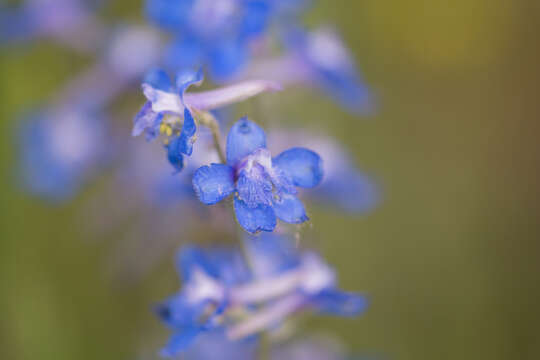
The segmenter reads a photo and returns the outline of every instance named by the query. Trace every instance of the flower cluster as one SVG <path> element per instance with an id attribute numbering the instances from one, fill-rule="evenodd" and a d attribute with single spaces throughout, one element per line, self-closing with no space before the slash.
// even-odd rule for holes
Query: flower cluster
<path id="1" fill-rule="evenodd" d="M 373 97 L 365 85 L 349 51 L 333 28 L 304 29 L 300 20 L 309 0 L 145 0 L 145 13 L 149 21 L 172 36 L 164 43 L 156 29 L 137 26 L 107 28 L 82 0 L 27 0 L 19 9 L 1 11 L 0 39 L 16 41 L 47 37 L 88 53 L 105 48 L 91 67 L 67 83 L 49 103 L 35 111 L 19 128 L 21 176 L 26 190 L 51 200 L 68 200 L 105 167 L 112 172 L 104 194 L 95 196 L 105 219 L 113 219 L 119 213 L 130 227 L 125 234 L 137 234 L 142 243 L 134 244 L 132 237 L 119 249 L 122 257 L 136 259 L 134 273 L 163 257 L 183 242 L 175 263 L 182 278 L 182 289 L 155 307 L 156 314 L 173 333 L 161 354 L 168 357 L 182 353 L 191 359 L 209 359 L 205 341 L 224 358 L 253 359 L 270 341 L 265 359 L 296 358 L 298 351 L 312 359 L 314 344 L 296 343 L 280 346 L 295 315 L 305 311 L 342 316 L 358 316 L 368 307 L 366 297 L 338 289 L 336 272 L 317 252 L 300 247 L 300 225 L 309 221 L 309 206 L 316 202 L 332 209 L 358 213 L 370 210 L 380 201 L 379 187 L 354 165 L 353 159 L 341 145 L 327 136 L 314 135 L 303 129 L 294 131 L 274 122 L 281 94 L 267 95 L 283 89 L 286 94 L 297 86 L 321 89 L 347 111 L 366 114 L 373 109 Z M 110 111 L 117 98 L 127 99 L 140 83 L 145 100 L 138 111 L 119 115 Z M 195 244 L 202 229 L 219 241 L 236 235 L 239 244 L 206 248 Z M 261 111 L 260 103 L 236 115 L 237 104 L 265 97 L 277 102 Z M 130 135 L 145 137 L 147 144 L 128 137 L 126 116 L 134 116 Z M 122 129 L 110 121 L 121 116 Z M 328 359 L 342 358 L 329 351 Z M 202 89 L 205 73 L 210 81 Z M 286 233 L 293 230 L 295 239 Z"/>

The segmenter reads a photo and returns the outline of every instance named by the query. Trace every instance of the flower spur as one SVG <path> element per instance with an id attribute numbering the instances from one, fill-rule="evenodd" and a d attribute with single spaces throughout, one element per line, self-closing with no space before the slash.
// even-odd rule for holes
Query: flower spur
<path id="1" fill-rule="evenodd" d="M 162 70 L 157 69 L 148 73 L 142 86 L 143 92 L 147 101 L 134 119 L 132 135 L 137 136 L 145 132 L 147 140 L 152 140 L 161 133 L 166 135 L 167 158 L 178 172 L 184 167 L 184 155 L 191 156 L 193 149 L 193 144 L 196 139 L 196 120 L 211 128 L 218 126 L 214 118 L 208 111 L 230 105 L 267 91 L 275 91 L 280 90 L 280 86 L 274 82 L 263 80 L 250 80 L 227 86 L 213 90 L 196 93 L 185 93 L 191 85 L 200 85 L 203 80 L 202 70 L 196 71 L 186 70 L 176 74 L 176 84 L 174 88 L 166 73 Z M 193 117 L 194 113 L 199 116 Z"/>

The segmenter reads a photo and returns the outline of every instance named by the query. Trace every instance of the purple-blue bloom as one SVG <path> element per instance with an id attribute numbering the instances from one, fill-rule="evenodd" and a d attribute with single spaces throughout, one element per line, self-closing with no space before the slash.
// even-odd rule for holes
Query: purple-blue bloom
<path id="1" fill-rule="evenodd" d="M 314 152 L 304 148 L 290 148 L 273 159 L 266 145 L 266 135 L 261 127 L 243 117 L 231 127 L 227 139 L 227 164 L 213 164 L 202 167 L 196 171 L 193 180 L 194 189 L 203 203 L 209 205 L 216 204 L 234 192 L 234 208 L 238 222 L 247 232 L 254 233 L 261 231 L 273 231 L 276 225 L 276 217 L 288 223 L 301 223 L 308 220 L 304 207 L 296 195 L 296 187 L 310 188 L 316 186 L 323 178 L 322 159 Z"/>
<path id="2" fill-rule="evenodd" d="M 308 67 L 312 81 L 343 106 L 354 112 L 371 112 L 372 102 L 369 90 L 360 77 L 352 56 L 340 37 L 333 29 L 321 28 L 306 34 L 303 30 L 296 30 L 288 34 L 288 38 L 292 51 L 296 53 L 303 67 Z"/>
<path id="3" fill-rule="evenodd" d="M 178 171 L 182 170 L 184 161 L 184 155 L 191 156 L 193 149 L 193 145 L 197 128 L 192 111 L 206 111 L 211 110 L 244 100 L 265 91 L 274 91 L 279 89 L 279 85 L 268 81 L 260 80 L 247 81 L 209 91 L 191 94 L 185 94 L 186 90 L 192 85 L 200 85 L 203 80 L 202 70 L 196 71 L 187 70 L 177 73 L 175 87 L 171 83 L 166 73 L 162 70 L 154 69 L 147 74 L 142 85 L 144 94 L 148 100 L 135 117 L 132 135 L 136 136 L 145 133 L 147 140 L 151 140 L 158 136 L 160 132 L 166 134 L 168 138 L 166 141 L 167 157 L 174 168 Z"/>
<path id="4" fill-rule="evenodd" d="M 335 30 L 328 28 L 321 28 L 308 32 L 295 26 L 293 29 L 285 33 L 285 42 L 287 50 L 284 54 L 273 58 L 264 58 L 254 62 L 252 66 L 239 77 L 246 78 L 263 76 L 276 80 L 286 87 L 298 85 L 307 86 L 318 88 L 348 110 L 355 113 L 368 114 L 373 110 L 374 104 L 373 96 L 360 75 L 352 55 Z"/>
<path id="5" fill-rule="evenodd" d="M 37 195 L 56 201 L 66 199 L 74 194 L 88 178 L 103 159 L 106 139 L 104 135 L 105 127 L 101 118 L 79 108 L 66 108 L 54 110 L 42 110 L 37 112 L 24 123 L 20 129 L 19 136 L 21 147 L 20 152 L 21 174 L 23 183 L 28 190 Z"/>
<path id="6" fill-rule="evenodd" d="M 102 34 L 98 23 L 92 12 L 96 6 L 89 1 L 77 0 L 27 0 L 15 9 L 5 8 L 0 5 L 0 41 L 9 43 L 32 40 L 36 38 L 52 38 L 66 44 L 75 49 L 85 51 L 94 50 L 100 40 Z"/>
<path id="7" fill-rule="evenodd" d="M 261 38 L 266 32 L 271 22 L 284 20 L 301 9 L 304 1 L 271 0 L 146 0 L 146 13 L 151 21 L 173 34 L 175 38 L 165 52 L 164 63 L 172 69 L 180 69 L 188 67 L 206 66 L 212 79 L 216 81 L 223 81 L 229 79 L 240 71 L 249 61 L 253 52 L 252 45 L 254 41 Z"/>
<path id="8" fill-rule="evenodd" d="M 242 340 L 257 334 L 261 331 L 277 329 L 292 313 L 309 308 L 318 311 L 337 315 L 352 316 L 359 314 L 367 307 L 366 299 L 361 295 L 343 292 L 337 289 L 334 271 L 314 252 L 300 252 L 292 246 L 293 242 L 289 239 L 272 234 L 268 234 L 262 237 L 246 239 L 246 254 L 227 248 L 217 248 L 210 251 L 195 247 L 185 247 L 179 253 L 177 264 L 183 279 L 183 287 L 178 293 L 165 301 L 156 308 L 157 313 L 163 322 L 174 331 L 168 344 L 162 351 L 163 355 L 172 356 L 188 348 L 201 333 L 220 331 L 224 331 L 229 340 Z"/>
<path id="9" fill-rule="evenodd" d="M 373 210 L 381 201 L 381 192 L 380 187 L 373 178 L 358 168 L 352 156 L 339 144 L 328 137 L 307 132 L 303 130 L 288 129 L 270 130 L 269 135 L 272 151 L 280 151 L 289 147 L 293 144 L 297 144 L 310 148 L 315 148 L 324 160 L 324 177 L 319 186 L 314 190 L 309 190 L 304 194 L 309 198 L 325 205 L 329 204 L 340 210 L 352 213 L 361 213 Z"/>

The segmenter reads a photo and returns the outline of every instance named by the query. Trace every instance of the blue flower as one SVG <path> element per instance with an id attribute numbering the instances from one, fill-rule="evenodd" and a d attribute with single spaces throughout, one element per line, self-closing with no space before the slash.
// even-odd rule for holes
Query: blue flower
<path id="1" fill-rule="evenodd" d="M 339 144 L 328 137 L 309 133 L 303 130 L 286 129 L 276 129 L 269 133 L 273 151 L 287 148 L 293 144 L 298 144 L 310 148 L 316 148 L 321 157 L 325 159 L 324 166 L 324 178 L 316 190 L 304 193 L 307 197 L 325 205 L 333 205 L 334 208 L 351 213 L 361 213 L 371 211 L 380 203 L 381 193 L 379 186 L 373 178 L 358 168 L 350 154 Z"/>
<path id="2" fill-rule="evenodd" d="M 227 308 L 228 302 L 228 297 L 227 293 L 228 287 L 244 279 L 247 273 L 247 269 L 241 259 L 240 254 L 224 249 L 214 249 L 214 251 L 208 251 L 195 247 L 185 247 L 179 252 L 177 260 L 177 268 L 183 279 L 183 287 L 181 291 L 156 307 L 156 313 L 165 324 L 174 331 L 170 340 L 161 353 L 166 356 L 172 356 L 186 349 L 199 334 L 206 331 L 220 328 L 220 317 Z"/>
<path id="3" fill-rule="evenodd" d="M 178 269 L 183 279 L 183 287 L 178 293 L 165 301 L 156 308 L 156 312 L 163 322 L 174 331 L 162 354 L 171 357 L 189 348 L 197 337 L 203 333 L 224 332 L 229 340 L 241 340 L 250 338 L 262 331 L 273 329 L 280 325 L 293 314 L 303 310 L 309 309 L 334 315 L 355 316 L 364 311 L 367 305 L 366 298 L 358 294 L 343 292 L 337 288 L 335 272 L 316 253 L 308 251 L 301 252 L 292 245 L 292 240 L 270 233 L 258 238 L 246 238 L 245 257 L 235 250 L 224 248 L 205 250 L 195 247 L 186 247 L 180 251 L 177 263 Z"/>
<path id="4" fill-rule="evenodd" d="M 252 51 L 252 42 L 264 36 L 272 21 L 285 21 L 287 14 L 297 13 L 302 7 L 302 1 L 272 0 L 146 0 L 146 13 L 150 20 L 159 26 L 176 36 L 165 52 L 164 60 L 166 65 L 173 69 L 178 69 L 203 65 L 208 67 L 209 73 L 214 81 L 224 81 L 239 73 L 250 60 Z"/>
<path id="5" fill-rule="evenodd" d="M 195 72 L 190 70 L 178 72 L 176 78 L 176 83 L 174 87 L 164 70 L 154 69 L 147 74 L 142 85 L 144 94 L 148 100 L 135 117 L 132 135 L 137 136 L 144 133 L 149 141 L 155 138 L 161 133 L 166 134 L 168 138 L 166 142 L 167 157 L 176 171 L 182 170 L 184 162 L 184 155 L 191 156 L 197 127 L 191 111 L 207 111 L 222 107 L 248 98 L 262 92 L 278 90 L 279 86 L 272 82 L 261 80 L 251 80 L 209 91 L 192 94 L 186 94 L 186 90 L 192 85 L 198 85 L 202 83 L 203 77 L 202 71 Z"/>
<path id="6" fill-rule="evenodd" d="M 94 116 L 80 108 L 66 109 L 48 110 L 44 109 L 29 118 L 20 129 L 19 136 L 21 148 L 20 153 L 21 174 L 24 186 L 31 192 L 48 199 L 59 201 L 73 196 L 103 160 L 105 147 L 104 126 L 99 116 Z"/>
<path id="7" fill-rule="evenodd" d="M 276 225 L 276 217 L 288 223 L 301 223 L 308 220 L 304 207 L 296 195 L 296 187 L 312 188 L 321 181 L 323 175 L 321 158 L 313 151 L 303 148 L 290 148 L 273 159 L 266 145 L 266 135 L 260 127 L 244 117 L 232 126 L 227 139 L 227 164 L 213 164 L 202 167 L 196 171 L 193 180 L 194 189 L 203 204 L 211 205 L 221 201 L 234 192 L 234 206 L 237 219 L 241 226 L 250 233 L 261 231 L 273 231 Z"/>
<path id="8" fill-rule="evenodd" d="M 0 42 L 14 42 L 34 40 L 38 38 L 49 37 L 66 44 L 78 50 L 93 50 L 100 31 L 92 12 L 96 8 L 97 4 L 90 5 L 88 2 L 79 0 L 27 0 L 13 10 L 0 6 Z"/>
<path id="9" fill-rule="evenodd" d="M 297 66 L 310 73 L 308 81 L 312 81 L 334 99 L 350 111 L 361 113 L 371 112 L 373 106 L 370 92 L 361 78 L 356 67 L 352 56 L 336 32 L 327 28 L 321 28 L 309 33 L 299 29 L 290 32 L 287 40 L 292 50 L 298 55 L 300 60 Z"/>
<path id="10" fill-rule="evenodd" d="M 229 290 L 231 304 L 265 304 L 256 311 L 252 312 L 248 318 L 228 328 L 227 333 L 231 339 L 240 339 L 277 326 L 291 315 L 301 310 L 310 308 L 319 312 L 342 316 L 357 316 L 367 308 L 367 301 L 365 297 L 355 293 L 343 292 L 337 288 L 335 272 L 322 259 L 318 254 L 308 251 L 300 252 L 291 245 L 291 239 L 282 237 L 272 234 L 266 234 L 262 237 L 246 239 L 251 260 L 253 264 L 255 277 L 248 283 L 236 286 Z"/>

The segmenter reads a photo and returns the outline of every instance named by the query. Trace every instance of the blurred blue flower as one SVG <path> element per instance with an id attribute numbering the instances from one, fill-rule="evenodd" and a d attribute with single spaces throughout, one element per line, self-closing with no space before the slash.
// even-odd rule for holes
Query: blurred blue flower
<path id="1" fill-rule="evenodd" d="M 41 110 L 29 118 L 22 126 L 19 133 L 21 175 L 24 187 L 31 192 L 48 199 L 58 201 L 63 200 L 73 195 L 89 177 L 102 161 L 105 154 L 105 127 L 101 118 L 78 108 L 67 108 L 59 110 Z"/>
<path id="2" fill-rule="evenodd" d="M 177 268 L 183 280 L 183 286 L 181 291 L 156 307 L 156 313 L 164 323 L 174 331 L 168 343 L 162 350 L 161 354 L 165 356 L 173 356 L 188 347 L 199 333 L 219 327 L 219 316 L 222 315 L 228 305 L 227 287 L 236 283 L 247 274 L 247 270 L 239 255 L 227 249 L 217 249 L 213 252 L 194 247 L 184 247 L 179 253 L 177 260 Z"/>
<path id="3" fill-rule="evenodd" d="M 250 314 L 248 318 L 230 327 L 227 332 L 230 339 L 240 339 L 257 333 L 261 331 L 274 329 L 291 315 L 303 309 L 311 309 L 323 313 L 342 316 L 357 316 L 367 308 L 367 298 L 355 293 L 344 292 L 338 289 L 334 270 L 325 263 L 317 253 L 310 251 L 299 252 L 293 245 L 292 239 L 273 234 L 265 234 L 259 238 L 246 238 L 246 242 L 253 269 L 254 277 L 251 282 L 237 286 L 230 290 L 230 303 L 253 304 L 266 304 Z"/>
<path id="4" fill-rule="evenodd" d="M 376 181 L 357 167 L 350 154 L 339 144 L 326 136 L 312 134 L 303 130 L 286 129 L 276 129 L 269 132 L 269 138 L 271 145 L 272 151 L 281 151 L 295 144 L 309 148 L 315 148 L 324 160 L 324 177 L 317 189 L 313 191 L 309 190 L 305 192 L 306 197 L 325 205 L 331 205 L 340 210 L 352 213 L 364 213 L 372 210 L 381 202 L 381 193 L 380 188 Z"/>
<path id="5" fill-rule="evenodd" d="M 253 62 L 251 66 L 242 73 L 241 78 L 259 77 L 263 76 L 274 80 L 286 87 L 298 85 L 314 87 L 321 90 L 349 111 L 361 114 L 370 114 L 375 106 L 373 96 L 361 77 L 351 54 L 335 30 L 328 28 L 320 28 L 310 32 L 294 26 L 286 31 L 283 37 L 283 41 L 287 50 L 284 54 L 276 57 L 266 57 Z"/>
<path id="6" fill-rule="evenodd" d="M 37 38 L 52 38 L 78 50 L 94 50 L 101 37 L 99 26 L 93 12 L 97 2 L 78 0 L 26 0 L 19 6 L 13 9 L 0 6 L 0 42 L 12 43 L 33 40 Z"/>
<path id="7" fill-rule="evenodd" d="M 329 28 L 319 28 L 309 33 L 297 28 L 288 33 L 286 41 L 299 60 L 298 65 L 309 72 L 309 81 L 311 81 L 348 110 L 359 113 L 369 113 L 372 109 L 372 100 L 369 90 L 360 77 L 352 56 L 337 32 Z"/>
<path id="8" fill-rule="evenodd" d="M 273 231 L 276 225 L 276 217 L 288 223 L 301 223 L 308 220 L 303 204 L 296 196 L 296 187 L 312 188 L 322 180 L 322 159 L 313 151 L 303 148 L 290 148 L 273 159 L 266 145 L 266 136 L 261 127 L 243 117 L 231 127 L 227 140 L 227 164 L 213 164 L 202 167 L 195 172 L 193 183 L 196 193 L 204 204 L 211 205 L 221 201 L 234 192 L 234 206 L 237 219 L 241 226 L 250 233 L 261 231 Z"/>
<path id="9" fill-rule="evenodd" d="M 179 69 L 187 67 L 207 66 L 211 77 L 216 81 L 223 81 L 238 73 L 248 61 L 252 52 L 250 48 L 251 43 L 265 34 L 272 20 L 284 21 L 288 14 L 298 13 L 306 1 L 268 0 L 146 0 L 146 14 L 152 22 L 173 34 L 176 37 L 165 52 L 164 61 L 167 66 L 173 69 Z"/>
<path id="10" fill-rule="evenodd" d="M 246 239 L 246 254 L 242 255 L 237 251 L 225 248 L 206 250 L 195 247 L 185 247 L 179 253 L 177 264 L 183 280 L 183 286 L 180 292 L 166 300 L 156 308 L 156 312 L 163 322 L 174 331 L 169 342 L 162 352 L 163 355 L 172 356 L 188 348 L 201 333 L 211 331 L 224 331 L 229 340 L 240 340 L 248 338 L 262 331 L 275 329 L 292 314 L 306 308 L 337 315 L 352 316 L 361 313 L 367 306 L 366 298 L 357 294 L 341 292 L 336 286 L 335 273 L 316 253 L 307 251 L 301 252 L 294 248 L 290 239 L 271 234 L 262 237 Z"/>

